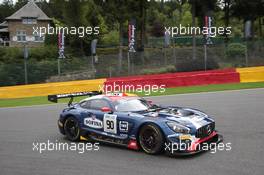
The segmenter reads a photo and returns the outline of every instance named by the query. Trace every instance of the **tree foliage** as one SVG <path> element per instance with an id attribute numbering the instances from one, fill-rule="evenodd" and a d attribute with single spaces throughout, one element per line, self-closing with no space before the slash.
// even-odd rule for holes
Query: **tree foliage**
<path id="1" fill-rule="evenodd" d="M 146 0 L 66 0 L 38 0 L 37 4 L 47 15 L 64 26 L 100 26 L 100 36 L 86 36 L 82 38 L 75 36 L 67 36 L 67 42 L 70 47 L 76 48 L 78 53 L 86 54 L 91 40 L 95 38 L 99 38 L 99 44 L 110 44 L 112 38 L 115 44 L 118 38 L 120 46 L 124 44 L 123 38 L 127 38 L 127 24 L 130 19 L 136 19 L 137 23 L 137 39 L 140 46 L 144 45 L 147 37 L 160 37 L 164 35 L 164 26 L 185 26 L 192 25 L 192 13 L 195 12 L 194 16 L 198 20 L 197 26 L 203 26 L 203 20 L 205 15 L 214 16 L 214 26 L 232 26 L 235 35 L 242 36 L 244 21 L 251 20 L 254 26 L 253 29 L 258 30 L 254 36 L 262 37 L 264 9 L 264 4 L 262 0 L 175 0 L 166 1 Z M 9 16 L 28 2 L 28 0 L 20 0 L 16 1 L 8 0 L 3 0 L 0 6 L 0 22 L 2 22 Z M 51 44 L 56 38 L 48 37 Z"/>

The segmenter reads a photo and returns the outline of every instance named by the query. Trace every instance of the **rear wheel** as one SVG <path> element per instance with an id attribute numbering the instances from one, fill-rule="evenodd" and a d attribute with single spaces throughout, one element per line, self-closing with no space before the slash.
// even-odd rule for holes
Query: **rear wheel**
<path id="1" fill-rule="evenodd" d="M 139 142 L 141 147 L 146 153 L 151 154 L 156 154 L 160 153 L 163 147 L 164 143 L 164 139 L 162 133 L 158 127 L 156 125 L 152 124 L 147 124 L 142 127 L 139 133 Z"/>
<path id="2" fill-rule="evenodd" d="M 79 123 L 77 119 L 73 117 L 68 117 L 65 122 L 64 124 L 64 128 L 65 134 L 68 140 L 73 141 L 79 141 L 80 135 L 80 130 Z"/>

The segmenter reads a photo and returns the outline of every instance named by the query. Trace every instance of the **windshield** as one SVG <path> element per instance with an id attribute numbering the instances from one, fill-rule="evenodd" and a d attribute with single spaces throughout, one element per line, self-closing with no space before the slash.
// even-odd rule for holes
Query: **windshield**
<path id="1" fill-rule="evenodd" d="M 122 112 L 126 112 L 130 111 L 128 112 L 141 111 L 148 110 L 150 106 L 147 101 L 146 101 L 142 99 L 132 99 L 128 100 L 119 100 L 115 106 L 116 111 Z"/>

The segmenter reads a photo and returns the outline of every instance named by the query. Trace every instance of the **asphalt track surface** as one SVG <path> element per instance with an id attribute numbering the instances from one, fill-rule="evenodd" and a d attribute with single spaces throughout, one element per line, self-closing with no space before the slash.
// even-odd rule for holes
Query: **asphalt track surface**
<path id="1" fill-rule="evenodd" d="M 83 174 L 88 175 L 130 175 L 134 174 L 141 175 L 188 175 L 192 174 L 215 175 L 221 174 L 236 175 L 263 175 L 264 169 L 264 89 L 252 89 L 250 90 L 228 91 L 220 92 L 154 97 L 150 98 L 155 102 L 161 104 L 172 104 L 197 108 L 201 109 L 210 114 L 216 119 L 217 129 L 223 134 L 225 143 L 231 142 L 232 151 L 219 151 L 214 154 L 209 152 L 189 157 L 169 157 L 165 155 L 152 156 L 144 153 L 107 145 L 100 145 L 99 151 L 87 151 L 81 154 L 76 151 L 48 151 L 41 153 L 33 150 L 32 142 L 47 142 L 47 140 L 65 142 L 64 137 L 58 133 L 56 122 L 57 116 L 64 106 L 64 104 L 29 107 L 5 108 L 0 108 L 0 175 L 16 175 L 20 174 L 25 175 L 44 175 L 48 174 L 53 175 L 79 175 Z"/>

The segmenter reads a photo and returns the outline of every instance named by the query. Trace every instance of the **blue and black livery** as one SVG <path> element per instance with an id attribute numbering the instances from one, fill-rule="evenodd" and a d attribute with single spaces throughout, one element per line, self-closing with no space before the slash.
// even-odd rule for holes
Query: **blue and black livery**
<path id="1" fill-rule="evenodd" d="M 182 154 L 192 154 L 202 151 L 199 146 L 206 143 L 217 143 L 222 141 L 222 136 L 215 130 L 215 121 L 205 113 L 195 109 L 172 106 L 163 106 L 157 105 L 133 94 L 119 93 L 104 94 L 94 91 L 92 92 L 82 92 L 66 94 L 52 95 L 48 96 L 49 101 L 56 102 L 61 98 L 71 98 L 67 108 L 64 109 L 60 115 L 58 122 L 58 126 L 61 133 L 67 137 L 70 141 L 87 140 L 91 140 L 120 145 L 136 150 L 141 149 L 149 154 L 156 154 L 165 150 L 169 151 L 173 148 L 169 148 L 168 145 L 179 145 L 178 149 L 173 153 Z M 90 96 L 76 104 L 72 104 L 73 98 L 78 96 Z"/>

